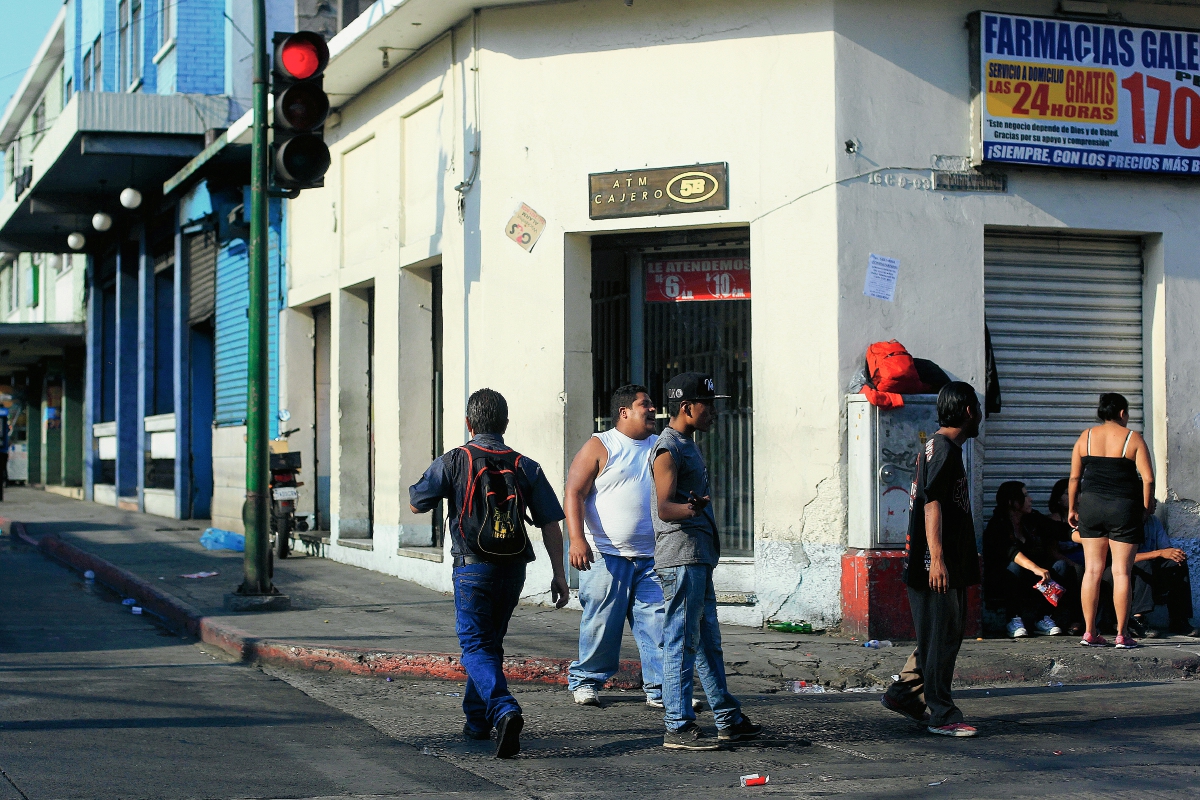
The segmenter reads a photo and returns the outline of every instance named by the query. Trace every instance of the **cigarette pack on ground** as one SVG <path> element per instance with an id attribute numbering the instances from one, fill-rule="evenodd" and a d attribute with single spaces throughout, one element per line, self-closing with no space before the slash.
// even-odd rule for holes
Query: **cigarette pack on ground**
<path id="1" fill-rule="evenodd" d="M 753 774 L 741 776 L 740 780 L 742 787 L 765 785 L 769 783 L 769 776 L 756 774 Z"/>
<path id="2" fill-rule="evenodd" d="M 1037 583 L 1034 588 L 1043 593 L 1047 601 L 1052 605 L 1057 607 L 1060 598 L 1064 590 L 1062 586 L 1053 580 L 1042 580 Z"/>

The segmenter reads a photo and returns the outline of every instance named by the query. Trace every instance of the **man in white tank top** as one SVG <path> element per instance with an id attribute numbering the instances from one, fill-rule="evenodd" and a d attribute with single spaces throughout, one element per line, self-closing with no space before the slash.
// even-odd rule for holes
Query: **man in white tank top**
<path id="1" fill-rule="evenodd" d="M 655 408 L 646 387 L 629 385 L 615 390 L 611 403 L 615 428 L 593 435 L 575 457 L 567 477 L 565 513 L 570 539 L 569 563 L 579 571 L 579 597 L 583 607 L 578 660 L 570 665 L 568 687 L 578 705 L 599 705 L 599 689 L 617 672 L 624 625 L 628 621 L 641 656 L 643 686 L 649 706 L 662 709 L 661 641 L 664 614 L 662 590 L 654 570 L 655 536 L 649 508 L 654 488 L 649 456 L 655 445 Z"/>

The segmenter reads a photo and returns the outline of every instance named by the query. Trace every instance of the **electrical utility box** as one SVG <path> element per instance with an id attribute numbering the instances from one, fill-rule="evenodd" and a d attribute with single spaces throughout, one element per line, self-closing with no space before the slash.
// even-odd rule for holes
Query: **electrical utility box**
<path id="1" fill-rule="evenodd" d="M 939 429 L 936 410 L 936 395 L 905 395 L 903 408 L 882 409 L 869 403 L 864 395 L 848 395 L 847 400 L 848 422 L 848 547 L 867 550 L 902 549 L 905 545 L 908 527 L 911 486 L 915 476 L 916 460 L 927 439 Z"/>

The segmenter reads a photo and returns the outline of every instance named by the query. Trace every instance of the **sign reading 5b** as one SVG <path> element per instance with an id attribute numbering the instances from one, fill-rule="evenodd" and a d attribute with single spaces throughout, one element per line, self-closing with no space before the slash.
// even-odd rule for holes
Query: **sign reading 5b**
<path id="1" fill-rule="evenodd" d="M 589 174 L 589 217 L 599 219 L 728 209 L 727 163 L 714 163 L 689 166 L 594 174 Z"/>

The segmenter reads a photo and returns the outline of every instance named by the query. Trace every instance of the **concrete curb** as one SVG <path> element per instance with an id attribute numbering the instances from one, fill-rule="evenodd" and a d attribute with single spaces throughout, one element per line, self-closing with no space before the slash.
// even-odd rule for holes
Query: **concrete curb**
<path id="1" fill-rule="evenodd" d="M 464 681 L 467 676 L 457 654 L 422 652 L 402 652 L 316 646 L 256 637 L 237 627 L 205 615 L 189 604 L 134 574 L 52 535 L 35 538 L 27 534 L 23 522 L 0 519 L 0 524 L 9 529 L 12 535 L 37 548 L 42 554 L 79 572 L 92 570 L 98 582 L 127 597 L 135 598 L 141 606 L 170 625 L 220 649 L 243 662 L 316 672 L 332 672 L 359 675 L 420 677 Z M 504 673 L 511 682 L 566 685 L 570 659 L 505 657 Z M 627 689 L 640 687 L 640 662 L 622 660 L 619 673 L 611 680 L 614 687 Z"/>

